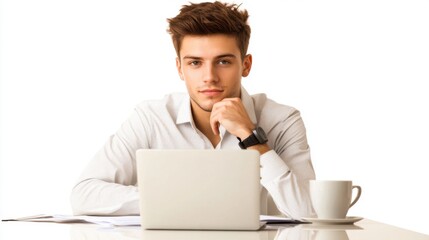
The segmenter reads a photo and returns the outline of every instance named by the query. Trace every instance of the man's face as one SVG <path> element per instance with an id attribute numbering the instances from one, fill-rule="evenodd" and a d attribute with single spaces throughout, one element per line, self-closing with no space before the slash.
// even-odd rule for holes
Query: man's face
<path id="1" fill-rule="evenodd" d="M 246 77 L 250 72 L 252 61 L 251 55 L 247 55 L 243 60 L 235 38 L 231 36 L 220 34 L 215 35 L 195 36 L 185 36 L 182 42 L 180 53 L 180 57 L 176 61 L 177 68 L 181 79 L 185 81 L 187 89 L 191 99 L 192 109 L 196 110 L 199 108 L 210 113 L 214 104 L 225 98 L 240 97 L 241 83 L 241 77 Z"/>

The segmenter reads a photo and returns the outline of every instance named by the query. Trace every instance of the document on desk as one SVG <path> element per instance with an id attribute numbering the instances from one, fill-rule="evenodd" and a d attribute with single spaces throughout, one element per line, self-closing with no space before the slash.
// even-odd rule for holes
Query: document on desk
<path id="1" fill-rule="evenodd" d="M 32 216 L 1 220 L 4 221 L 21 221 L 40 222 L 44 222 L 67 223 L 93 223 L 105 226 L 139 226 L 141 220 L 140 216 L 96 216 L 74 215 L 59 215 L 61 214 L 53 215 L 49 215 L 41 214 Z"/>
<path id="2" fill-rule="evenodd" d="M 140 226 L 141 222 L 140 216 L 95 216 L 73 215 L 49 215 L 41 214 L 32 216 L 1 220 L 4 221 L 20 221 L 43 222 L 70 223 L 93 223 L 104 226 L 108 227 L 123 226 Z M 276 224 L 290 223 L 294 224 L 301 223 L 300 221 L 285 217 L 272 216 L 266 215 L 260 215 L 260 221 L 269 224 Z"/>

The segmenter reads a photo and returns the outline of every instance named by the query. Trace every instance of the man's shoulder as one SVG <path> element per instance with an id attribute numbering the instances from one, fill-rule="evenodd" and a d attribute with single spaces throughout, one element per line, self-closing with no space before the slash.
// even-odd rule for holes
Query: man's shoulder
<path id="1" fill-rule="evenodd" d="M 267 95 L 263 93 L 258 93 L 260 94 L 255 94 L 251 95 L 255 108 L 256 111 L 271 113 L 276 113 L 284 112 L 282 113 L 288 112 L 292 112 L 297 111 L 297 109 L 289 105 L 284 104 L 267 97 Z"/>
<path id="2" fill-rule="evenodd" d="M 296 108 L 286 104 L 280 103 L 269 98 L 264 94 L 256 94 L 251 96 L 254 103 L 255 111 L 256 116 L 258 120 L 258 124 L 267 131 L 275 127 L 279 127 L 282 128 L 294 122 L 295 122 L 301 118 L 300 113 Z"/>

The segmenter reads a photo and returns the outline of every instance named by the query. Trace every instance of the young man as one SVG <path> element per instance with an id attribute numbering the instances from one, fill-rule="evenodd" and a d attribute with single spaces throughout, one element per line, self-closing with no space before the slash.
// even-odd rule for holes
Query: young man
<path id="1" fill-rule="evenodd" d="M 163 100 L 144 102 L 137 106 L 134 113 L 110 139 L 94 158 L 84 172 L 80 180 L 73 190 L 71 198 L 74 214 L 116 215 L 139 214 L 136 168 L 136 150 L 142 148 L 165 149 L 179 148 L 192 149 L 255 149 L 261 153 L 261 214 L 276 214 L 280 212 L 293 218 L 299 218 L 311 215 L 313 210 L 310 202 L 308 181 L 315 178 L 306 137 L 305 128 L 298 111 L 294 108 L 276 103 L 262 94 L 250 96 L 241 85 L 241 78 L 249 75 L 252 65 L 252 57 L 247 51 L 250 35 L 250 28 L 247 23 L 248 15 L 247 11 L 241 11 L 237 5 L 216 2 L 185 5 L 177 17 L 169 19 L 169 29 L 177 55 L 176 64 L 179 75 L 186 85 L 188 93 L 167 95 Z"/>

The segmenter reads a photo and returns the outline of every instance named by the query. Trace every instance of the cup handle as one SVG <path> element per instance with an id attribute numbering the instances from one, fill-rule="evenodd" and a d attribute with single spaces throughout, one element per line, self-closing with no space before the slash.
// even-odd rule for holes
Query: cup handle
<path id="1" fill-rule="evenodd" d="M 354 199 L 351 203 L 349 207 L 350 208 L 358 201 L 361 195 L 362 190 L 360 186 L 356 185 L 354 186 L 352 186 L 352 192 L 353 190 L 353 189 L 357 189 L 357 194 Z"/>

